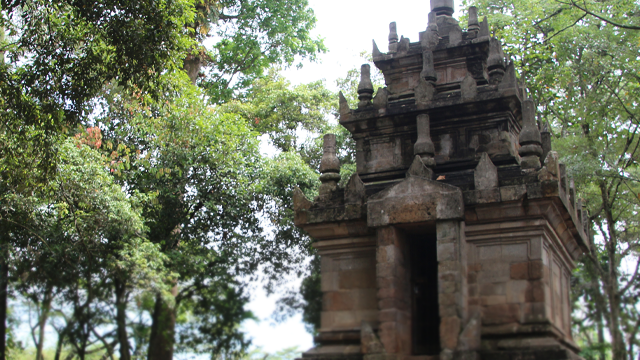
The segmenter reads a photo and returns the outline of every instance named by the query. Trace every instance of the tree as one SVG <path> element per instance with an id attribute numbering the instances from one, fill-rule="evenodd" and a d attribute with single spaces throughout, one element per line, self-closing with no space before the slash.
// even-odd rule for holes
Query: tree
<path id="1" fill-rule="evenodd" d="M 104 342 L 96 332 L 96 316 L 100 316 L 98 302 L 110 303 L 110 286 L 105 286 L 110 274 L 126 270 L 134 281 L 139 283 L 144 279 L 154 282 L 163 277 L 162 254 L 142 237 L 143 226 L 139 205 L 148 198 L 139 194 L 126 195 L 107 172 L 101 155 L 85 143 L 100 147 L 100 140 L 95 141 L 96 137 L 88 137 L 83 140 L 81 136 L 64 142 L 59 150 L 61 157 L 57 174 L 48 185 L 27 196 L 19 192 L 9 193 L 5 197 L 8 202 L 1 204 L 0 222 L 4 234 L 8 234 L 13 240 L 8 251 L 11 257 L 12 271 L 16 290 L 38 307 L 36 324 L 32 331 L 38 359 L 42 359 L 45 327 L 56 303 L 66 303 L 61 311 L 73 313 L 73 320 L 67 322 L 65 331 L 66 341 L 75 346 L 75 352 L 80 358 L 84 358 L 88 344 L 94 339 Z"/>
<path id="2" fill-rule="evenodd" d="M 615 359 L 633 359 L 638 350 L 637 326 L 640 313 L 635 300 L 638 294 L 638 252 L 639 239 L 637 214 L 640 209 L 638 159 L 639 114 L 637 109 L 640 62 L 637 57 L 640 33 L 629 27 L 619 26 L 620 19 L 627 19 L 626 24 L 633 24 L 639 9 L 637 4 L 623 1 L 600 2 L 520 1 L 512 3 L 491 0 L 469 2 L 481 9 L 488 8 L 489 21 L 495 34 L 508 44 L 505 52 L 511 55 L 538 104 L 541 125 L 550 124 L 554 146 L 560 153 L 576 183 L 578 194 L 585 198 L 595 236 L 591 240 L 590 251 L 583 259 L 576 274 L 574 291 L 579 309 L 575 314 L 579 337 L 586 349 L 585 355 L 606 358 L 605 329 L 610 337 L 611 356 Z"/>
<path id="3" fill-rule="evenodd" d="M 0 110 L 3 120 L 0 130 L 0 171 L 4 181 L 26 184 L 41 181 L 52 175 L 57 160 L 55 152 L 57 142 L 92 112 L 92 100 L 99 95 L 105 83 L 114 82 L 127 88 L 137 88 L 152 92 L 158 88 L 158 73 L 175 68 L 183 53 L 191 46 L 190 38 L 184 34 L 183 27 L 194 16 L 192 0 L 141 2 L 133 1 L 65 1 L 51 2 L 35 0 L 3 1 L 0 22 L 2 34 L 9 33 L 1 45 L 2 55 L 9 61 L 0 65 Z"/>

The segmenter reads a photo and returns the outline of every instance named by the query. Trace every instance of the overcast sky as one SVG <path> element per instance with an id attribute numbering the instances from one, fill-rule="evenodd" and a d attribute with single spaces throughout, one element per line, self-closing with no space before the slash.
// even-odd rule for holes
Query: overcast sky
<path id="1" fill-rule="evenodd" d="M 335 82 L 337 78 L 344 77 L 349 69 L 359 68 L 363 61 L 359 55 L 362 51 L 371 52 L 373 38 L 381 51 L 386 52 L 388 44 L 389 23 L 393 21 L 397 23 L 398 36 L 408 37 L 412 42 L 418 41 L 418 34 L 426 29 L 430 6 L 429 1 L 402 0 L 384 1 L 322 0 L 309 0 L 310 6 L 314 11 L 317 18 L 315 34 L 324 38 L 328 53 L 321 55 L 317 63 L 305 63 L 302 69 L 289 69 L 283 74 L 294 84 L 304 83 L 324 79 L 328 88 L 336 90 Z M 253 340 L 253 345 L 262 347 L 266 351 L 273 352 L 287 347 L 298 346 L 301 351 L 305 351 L 312 347 L 312 336 L 305 331 L 300 315 L 280 324 L 276 324 L 270 319 L 275 307 L 276 296 L 267 298 L 262 291 L 256 289 L 249 307 L 261 321 L 257 322 L 251 321 L 243 323 L 243 328 Z M 460 0 L 455 0 L 454 18 L 461 14 L 459 8 Z"/>

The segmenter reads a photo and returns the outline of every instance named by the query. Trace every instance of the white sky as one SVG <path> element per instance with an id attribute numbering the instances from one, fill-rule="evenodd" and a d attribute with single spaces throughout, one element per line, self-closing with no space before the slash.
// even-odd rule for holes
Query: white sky
<path id="1" fill-rule="evenodd" d="M 284 75 L 294 84 L 306 83 L 322 79 L 326 79 L 326 86 L 332 90 L 336 90 L 335 82 L 337 78 L 344 77 L 349 69 L 359 68 L 363 61 L 358 54 L 363 51 L 372 52 L 372 39 L 376 40 L 379 50 L 386 53 L 388 44 L 389 23 L 396 20 L 398 36 L 408 37 L 413 42 L 418 41 L 418 34 L 426 29 L 430 4 L 428 0 L 417 1 L 411 0 L 377 1 L 329 0 L 309 0 L 310 6 L 314 11 L 318 21 L 314 33 L 324 39 L 329 52 L 322 55 L 317 63 L 306 63 L 302 69 L 293 68 L 285 71 Z M 311 335 L 305 331 L 300 315 L 280 324 L 274 324 L 271 317 L 275 308 L 276 296 L 267 297 L 259 287 L 254 292 L 249 308 L 261 321 L 257 323 L 249 320 L 243 324 L 243 328 L 252 339 L 254 346 L 261 346 L 265 351 L 272 352 L 289 347 L 296 346 L 303 352 L 313 347 Z M 455 17 L 460 16 L 459 5 L 461 0 L 455 0 Z"/>

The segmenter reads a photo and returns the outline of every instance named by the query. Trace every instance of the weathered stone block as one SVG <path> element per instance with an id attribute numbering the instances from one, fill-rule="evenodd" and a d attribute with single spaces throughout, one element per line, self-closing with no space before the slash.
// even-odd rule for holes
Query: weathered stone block
<path id="1" fill-rule="evenodd" d="M 512 186 L 508 186 L 500 187 L 500 195 L 501 201 L 515 201 L 523 199 L 526 193 L 526 185 L 514 185 Z"/>
<path id="2" fill-rule="evenodd" d="M 480 295 L 484 296 L 497 295 L 505 295 L 506 293 L 506 284 L 504 283 L 485 283 L 480 285 Z"/>
<path id="3" fill-rule="evenodd" d="M 538 280 L 534 281 L 530 281 L 528 287 L 526 294 L 526 302 L 533 302 L 531 303 L 540 302 L 545 302 L 546 292 L 545 285 L 543 281 Z"/>
<path id="4" fill-rule="evenodd" d="M 339 277 L 339 287 L 342 289 L 354 289 L 371 288 L 375 288 L 376 284 L 376 275 L 373 270 L 373 267 L 368 269 L 348 270 L 340 272 Z"/>
<path id="5" fill-rule="evenodd" d="M 437 245 L 437 257 L 438 261 L 451 261 L 458 260 L 455 243 L 440 243 L 440 241 Z"/>
<path id="6" fill-rule="evenodd" d="M 530 280 L 534 280 L 543 279 L 548 277 L 548 269 L 544 264 L 542 260 L 533 260 L 529 262 L 529 273 L 530 271 L 529 278 Z"/>
<path id="7" fill-rule="evenodd" d="M 521 263 L 517 263 L 511 264 L 510 269 L 510 275 L 511 279 L 518 280 L 525 280 L 529 279 L 529 262 L 519 262 Z"/>
<path id="8" fill-rule="evenodd" d="M 486 306 L 482 308 L 482 325 L 497 325 L 511 323 L 520 321 L 521 313 L 520 304 L 500 304 L 498 305 Z"/>
<path id="9" fill-rule="evenodd" d="M 457 286 L 456 282 L 440 281 L 438 283 L 438 292 L 441 293 L 452 293 L 456 292 L 457 288 Z"/>
<path id="10" fill-rule="evenodd" d="M 506 299 L 508 303 L 524 303 L 526 300 L 526 296 L 528 289 L 530 283 L 526 280 L 512 280 L 507 282 L 506 289 L 506 293 L 507 297 Z"/>
<path id="11" fill-rule="evenodd" d="M 441 347 L 444 349 L 448 349 L 452 350 L 456 348 L 458 344 L 458 337 L 460 333 L 461 323 L 460 318 L 453 316 L 451 317 L 445 317 L 441 319 L 440 328 L 440 337 Z"/>
<path id="12" fill-rule="evenodd" d="M 469 285 L 476 284 L 477 280 L 477 272 L 473 271 L 469 271 L 467 277 L 467 282 Z"/>
<path id="13" fill-rule="evenodd" d="M 549 322 L 549 314 L 547 310 L 547 306 L 543 303 L 527 303 L 523 305 L 523 323 L 532 323 Z"/>
<path id="14" fill-rule="evenodd" d="M 480 297 L 481 303 L 481 305 L 486 306 L 496 305 L 501 304 L 506 304 L 507 302 L 507 297 L 504 295 L 491 295 L 487 296 L 482 296 Z"/>
<path id="15" fill-rule="evenodd" d="M 396 224 L 452 219 L 462 219 L 464 214 L 464 204 L 461 190 L 457 187 L 435 181 L 417 177 L 410 177 L 397 184 L 374 195 L 368 199 L 368 225 L 375 227 Z"/>

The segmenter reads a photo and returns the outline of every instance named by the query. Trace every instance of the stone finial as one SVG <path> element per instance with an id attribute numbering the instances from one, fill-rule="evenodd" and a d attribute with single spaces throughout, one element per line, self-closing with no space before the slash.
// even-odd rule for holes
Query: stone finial
<path id="1" fill-rule="evenodd" d="M 429 50 L 425 50 L 427 51 L 423 51 L 423 68 L 420 74 L 421 78 L 425 79 L 427 82 L 431 82 L 434 86 L 437 79 L 437 74 L 435 70 L 434 65 L 433 52 Z"/>
<path id="2" fill-rule="evenodd" d="M 389 25 L 389 34 L 388 38 L 389 42 L 389 53 L 393 53 L 397 52 L 398 35 L 396 26 L 396 22 L 391 22 Z"/>
<path id="3" fill-rule="evenodd" d="M 497 168 L 492 162 L 490 158 L 486 152 L 482 152 L 480 160 L 474 171 L 474 184 L 476 190 L 481 190 L 494 188 L 498 188 L 498 175 Z"/>
<path id="4" fill-rule="evenodd" d="M 339 173 L 340 169 L 340 164 L 339 160 L 336 155 L 336 138 L 335 134 L 326 134 L 323 138 L 323 155 L 321 160 L 320 171 L 322 174 L 329 173 Z"/>
<path id="5" fill-rule="evenodd" d="M 345 188 L 344 196 L 344 200 L 345 204 L 360 204 L 364 203 L 366 195 L 365 185 L 364 184 L 359 176 L 357 172 L 352 175 L 347 184 Z"/>
<path id="6" fill-rule="evenodd" d="M 337 188 L 337 184 L 340 180 L 340 162 L 336 155 L 336 138 L 335 134 L 325 134 L 323 140 L 323 155 L 321 160 L 320 171 L 322 174 L 320 177 L 321 184 L 317 200 L 322 202 L 330 200 L 332 192 Z"/>
<path id="7" fill-rule="evenodd" d="M 505 72 L 505 66 L 504 55 L 500 41 L 494 38 L 490 38 L 490 49 L 489 56 L 487 60 L 487 68 L 489 75 L 489 80 L 490 84 L 495 85 L 501 82 Z"/>
<path id="8" fill-rule="evenodd" d="M 556 179 L 560 179 L 560 170 L 559 165 L 560 165 L 558 153 L 554 151 L 550 151 L 545 158 L 544 162 L 547 169 Z"/>
<path id="9" fill-rule="evenodd" d="M 389 92 L 388 92 L 387 88 L 378 88 L 378 90 L 374 98 L 373 99 L 373 104 L 374 108 L 380 110 L 380 109 L 384 109 L 387 107 L 388 101 Z"/>
<path id="10" fill-rule="evenodd" d="M 428 166 L 424 162 L 420 155 L 415 155 L 414 159 L 410 167 L 407 172 L 407 177 L 412 176 L 420 177 L 428 179 L 433 180 L 434 174 L 433 170 Z"/>
<path id="11" fill-rule="evenodd" d="M 342 92 L 341 90 L 339 93 L 339 114 L 341 115 L 345 115 L 349 113 L 350 111 L 350 109 L 347 101 Z"/>
<path id="12" fill-rule="evenodd" d="M 362 108 L 366 107 L 370 105 L 374 90 L 370 77 L 370 65 L 364 63 L 361 67 L 361 76 L 357 91 L 358 93 L 358 98 L 360 101 L 357 108 Z"/>
<path id="13" fill-rule="evenodd" d="M 559 177 L 562 190 L 563 190 L 564 194 L 567 194 L 568 190 L 568 182 L 566 169 L 566 165 L 564 163 L 560 163 L 558 164 L 559 172 Z"/>
<path id="14" fill-rule="evenodd" d="M 511 61 L 506 67 L 504 75 L 499 85 L 499 89 L 502 89 L 513 88 L 517 89 L 517 76 L 515 70 L 515 66 L 513 62 Z"/>
<path id="15" fill-rule="evenodd" d="M 427 30 L 438 33 L 437 32 L 438 30 L 436 16 L 435 12 L 431 11 L 428 15 L 428 21 Z"/>
<path id="16" fill-rule="evenodd" d="M 410 39 L 403 36 L 401 36 L 399 43 L 398 41 L 397 52 L 400 53 L 404 53 L 408 51 L 409 49 L 410 43 Z"/>
<path id="17" fill-rule="evenodd" d="M 308 210 L 314 204 L 309 200 L 308 200 L 304 194 L 300 189 L 301 188 L 297 187 L 294 189 L 293 196 L 293 206 L 295 211 L 302 210 Z"/>
<path id="18" fill-rule="evenodd" d="M 573 178 L 572 177 L 569 181 L 569 200 L 574 209 L 576 209 L 576 194 L 575 183 Z"/>
<path id="19" fill-rule="evenodd" d="M 477 85 L 476 80 L 472 77 L 470 73 L 467 74 L 461 83 L 461 95 L 462 101 L 467 101 L 474 100 L 477 94 Z"/>
<path id="20" fill-rule="evenodd" d="M 523 112 L 523 126 L 519 135 L 519 142 L 521 146 L 519 150 L 519 153 L 521 157 L 521 168 L 526 169 L 541 168 L 540 157 L 542 155 L 541 136 L 535 121 L 535 110 L 533 101 L 529 99 L 523 102 L 522 106 Z"/>
<path id="21" fill-rule="evenodd" d="M 435 154 L 435 147 L 431 139 L 430 134 L 430 119 L 428 114 L 421 114 L 417 116 L 417 131 L 418 137 L 416 142 L 414 145 L 414 154 L 420 156 L 425 166 L 432 168 L 435 167 L 435 161 L 433 158 Z"/>
<path id="22" fill-rule="evenodd" d="M 468 32 L 472 32 L 477 33 L 479 32 L 480 28 L 478 20 L 477 9 L 475 6 L 471 6 L 468 11 L 469 16 L 468 21 Z"/>
<path id="23" fill-rule="evenodd" d="M 462 30 L 459 25 L 455 24 L 450 27 L 449 36 L 449 44 L 451 45 L 455 45 L 459 44 L 462 40 Z"/>
<path id="24" fill-rule="evenodd" d="M 432 0 L 430 1 L 431 11 L 436 13 L 435 14 L 439 16 L 443 15 L 450 16 L 454 13 L 454 0 Z"/>
<path id="25" fill-rule="evenodd" d="M 482 22 L 480 22 L 479 27 L 478 37 L 489 36 L 489 29 L 487 17 L 485 15 Z"/>
<path id="26" fill-rule="evenodd" d="M 552 150 L 551 141 L 551 135 L 549 131 L 548 125 L 545 120 L 542 124 L 541 133 L 541 138 L 543 153 L 541 159 L 546 159 L 548 153 Z"/>
<path id="27" fill-rule="evenodd" d="M 382 54 L 379 49 L 375 41 L 376 40 L 372 40 L 373 44 L 372 56 L 374 59 L 382 56 Z"/>
<path id="28" fill-rule="evenodd" d="M 578 198 L 576 204 L 576 214 L 580 223 L 584 222 L 583 221 L 583 204 L 584 200 L 582 198 Z"/>

